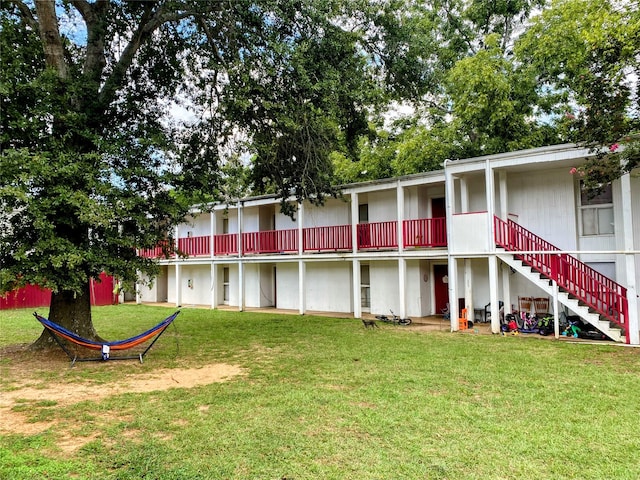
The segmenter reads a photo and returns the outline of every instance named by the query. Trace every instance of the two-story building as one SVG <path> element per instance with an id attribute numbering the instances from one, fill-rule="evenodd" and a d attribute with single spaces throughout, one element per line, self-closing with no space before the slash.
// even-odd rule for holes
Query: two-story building
<path id="1" fill-rule="evenodd" d="M 238 308 L 267 307 L 296 310 L 302 314 L 312 311 L 349 313 L 358 318 L 367 312 L 375 314 L 393 311 L 401 316 L 420 317 L 450 312 L 452 330 L 457 330 L 460 311 L 465 307 L 471 320 L 490 320 L 493 333 L 500 331 L 500 316 L 490 313 L 514 309 L 530 308 L 554 313 L 557 331 L 559 312 L 580 316 L 614 340 L 640 345 L 638 287 L 640 280 L 640 176 L 628 173 L 605 188 L 599 196 L 591 198 L 582 191 L 579 175 L 571 172 L 593 154 L 574 145 L 561 145 L 462 160 L 445 162 L 443 170 L 343 186 L 341 199 L 328 199 L 321 208 L 306 202 L 296 205 L 295 220 L 281 213 L 278 199 L 271 196 L 243 198 L 231 205 L 215 205 L 210 212 L 194 212 L 189 221 L 177 229 L 178 249 L 187 255 L 160 260 L 161 273 L 151 286 L 137 286 L 138 302 L 167 302 L 183 305 L 229 306 Z M 157 251 L 142 251 L 143 255 L 155 256 Z"/>

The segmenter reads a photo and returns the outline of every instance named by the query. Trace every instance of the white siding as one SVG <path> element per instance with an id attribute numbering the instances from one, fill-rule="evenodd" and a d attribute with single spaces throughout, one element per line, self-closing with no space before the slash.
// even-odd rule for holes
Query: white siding
<path id="1" fill-rule="evenodd" d="M 335 312 L 352 312 L 351 289 L 351 262 L 333 262 L 322 264 L 314 263 L 307 264 L 306 269 L 306 276 L 305 289 L 307 309 L 309 310 Z"/>
<path id="2" fill-rule="evenodd" d="M 209 265 L 186 265 L 182 267 L 181 277 L 182 305 L 192 305 L 209 304 L 210 293 L 211 289 L 211 269 Z M 191 280 L 191 287 L 188 285 Z M 175 277 L 173 281 L 175 284 Z"/>
<path id="3" fill-rule="evenodd" d="M 327 199 L 325 206 L 320 207 L 305 203 L 304 208 L 304 212 L 303 227 L 309 227 L 332 226 L 345 225 L 350 223 L 350 214 L 351 204 L 347 201 L 339 199 Z"/>
<path id="4" fill-rule="evenodd" d="M 245 290 L 244 289 L 245 303 L 245 307 L 260 307 L 260 266 L 259 264 L 245 264 L 244 270 Z"/>
<path id="5" fill-rule="evenodd" d="M 298 263 L 282 263 L 277 265 L 276 270 L 276 296 L 277 308 L 288 309 L 298 309 L 299 299 L 298 270 Z"/>
<path id="6" fill-rule="evenodd" d="M 167 286 L 168 281 L 173 281 L 173 278 L 169 280 L 166 266 L 161 266 L 159 275 L 149 284 L 147 275 L 143 277 L 143 281 L 148 283 L 145 285 L 139 284 L 137 287 L 141 302 L 164 302 L 168 301 Z"/>
<path id="7" fill-rule="evenodd" d="M 260 231 L 259 224 L 260 226 L 259 207 L 249 207 L 242 210 L 243 232 L 256 232 Z"/>
<path id="8" fill-rule="evenodd" d="M 375 192 L 367 195 L 367 202 L 359 202 L 362 203 L 368 203 L 369 223 L 397 220 L 397 212 L 396 189 Z"/>
<path id="9" fill-rule="evenodd" d="M 389 314 L 392 309 L 397 315 L 400 311 L 399 290 L 399 280 L 398 265 L 396 261 L 377 261 L 369 263 L 370 273 L 371 313 L 378 314 Z"/>
<path id="10" fill-rule="evenodd" d="M 467 180 L 469 204 L 469 212 L 483 212 L 488 210 L 486 195 L 486 181 L 484 175 L 473 175 Z"/>
<path id="11" fill-rule="evenodd" d="M 417 317 L 431 315 L 430 287 L 429 268 L 428 262 L 424 261 L 408 261 L 406 271 L 406 312 L 407 316 L 412 316 Z"/>
<path id="12" fill-rule="evenodd" d="M 518 223 L 562 250 L 576 250 L 576 214 L 574 186 L 574 178 L 567 169 L 552 169 L 540 171 L 528 171 L 524 173 L 508 173 L 507 177 L 508 201 L 508 212 L 518 216 Z"/>
<path id="13" fill-rule="evenodd" d="M 189 217 L 185 223 L 185 224 L 179 226 L 179 237 L 183 238 L 188 236 L 188 232 L 191 232 L 191 236 L 195 237 L 198 236 L 206 236 L 210 235 L 210 213 L 202 213 L 195 216 Z"/>

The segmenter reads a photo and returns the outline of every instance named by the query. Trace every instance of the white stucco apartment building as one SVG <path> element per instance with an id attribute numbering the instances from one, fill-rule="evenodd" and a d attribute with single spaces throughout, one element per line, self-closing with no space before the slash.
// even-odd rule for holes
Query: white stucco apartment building
<path id="1" fill-rule="evenodd" d="M 231 205 L 216 205 L 211 212 L 197 212 L 175 232 L 179 248 L 189 256 L 160 259 L 161 273 L 151 287 L 138 286 L 138 302 L 167 302 L 183 305 L 231 306 L 242 310 L 252 307 L 290 309 L 303 313 L 320 311 L 348 313 L 358 318 L 365 313 L 422 317 L 441 313 L 449 307 L 452 330 L 457 330 L 460 311 L 466 307 L 470 319 L 490 319 L 492 332 L 500 332 L 500 318 L 490 312 L 521 307 L 523 299 L 545 299 L 557 322 L 560 312 L 580 317 L 616 341 L 640 345 L 638 287 L 640 283 L 640 176 L 637 171 L 619 178 L 597 198 L 590 198 L 581 191 L 580 176 L 570 172 L 592 154 L 576 145 L 560 145 L 444 163 L 443 170 L 343 186 L 341 199 L 328 199 L 322 207 L 304 203 L 296 205 L 295 221 L 280 212 L 278 198 L 266 196 L 241 199 Z M 143 251 L 143 255 L 155 256 L 156 251 Z"/>

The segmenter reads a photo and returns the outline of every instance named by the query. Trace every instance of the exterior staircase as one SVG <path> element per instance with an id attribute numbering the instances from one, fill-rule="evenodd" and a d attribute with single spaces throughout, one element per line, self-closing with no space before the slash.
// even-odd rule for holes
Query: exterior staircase
<path id="1" fill-rule="evenodd" d="M 558 296 L 558 302 L 566 307 L 577 315 L 586 322 L 593 326 L 606 335 L 612 340 L 618 342 L 625 342 L 625 338 L 623 330 L 617 325 L 605 319 L 565 291 L 559 291 Z M 547 293 L 549 296 L 553 296 L 553 282 L 542 274 L 520 260 L 514 255 L 510 255 L 504 249 L 500 249 L 506 253 L 498 255 L 498 258 Z"/>
<path id="2" fill-rule="evenodd" d="M 554 294 L 554 284 L 558 285 L 558 302 L 563 305 L 614 341 L 629 343 L 627 328 L 628 316 L 628 305 L 625 288 L 571 256 L 563 253 L 557 248 L 510 220 L 506 222 L 496 217 L 494 221 L 495 227 L 496 243 L 499 247 L 498 256 L 501 260 L 551 296 Z"/>

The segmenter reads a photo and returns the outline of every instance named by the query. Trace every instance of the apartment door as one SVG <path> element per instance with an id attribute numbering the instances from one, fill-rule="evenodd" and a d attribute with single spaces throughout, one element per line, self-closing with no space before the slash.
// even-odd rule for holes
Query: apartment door
<path id="1" fill-rule="evenodd" d="M 436 264 L 433 267 L 434 298 L 435 308 L 435 314 L 440 314 L 445 309 L 448 302 L 448 265 Z"/>
<path id="2" fill-rule="evenodd" d="M 431 218 L 442 218 L 446 217 L 445 198 L 431 198 Z"/>

